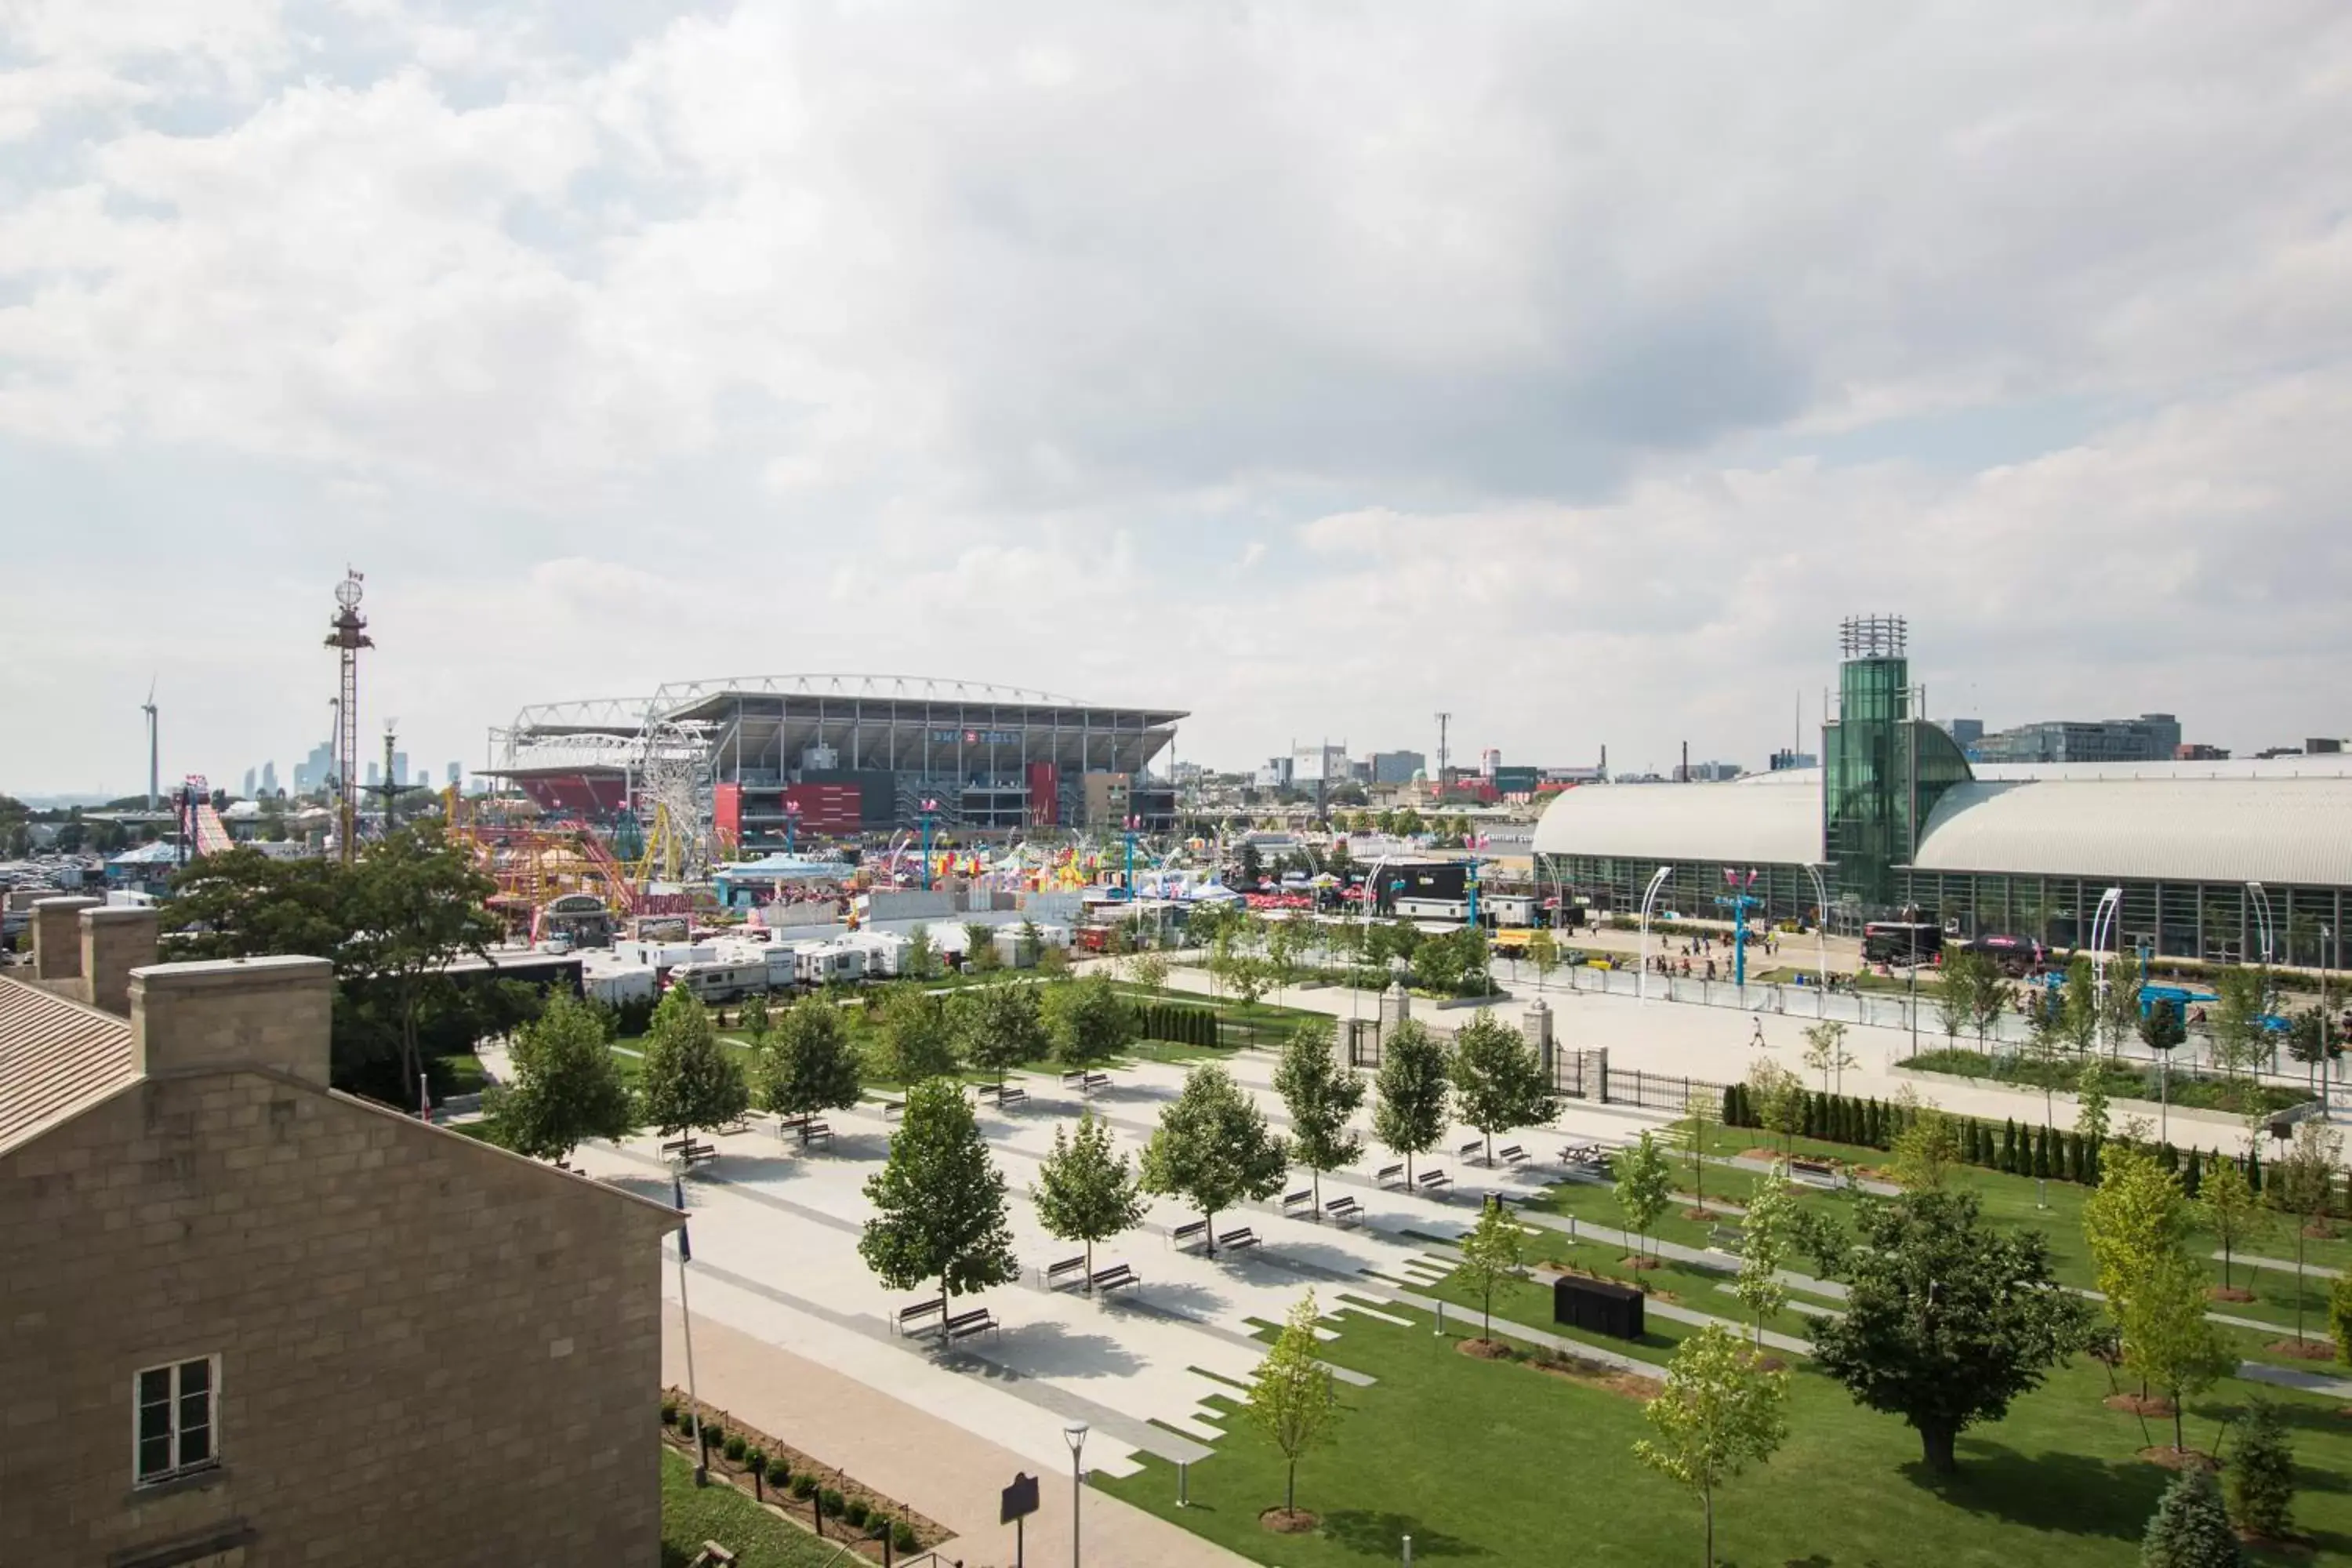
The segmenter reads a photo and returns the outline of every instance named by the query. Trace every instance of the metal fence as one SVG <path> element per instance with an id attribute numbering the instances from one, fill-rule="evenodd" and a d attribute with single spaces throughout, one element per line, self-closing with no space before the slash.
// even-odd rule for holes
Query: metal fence
<path id="1" fill-rule="evenodd" d="M 1553 1063 L 1553 1089 L 1564 1097 L 1679 1112 L 1685 1109 L 1694 1094 L 1707 1096 L 1718 1104 L 1726 1086 L 1684 1075 L 1664 1074 L 1612 1067 L 1606 1048 L 1558 1051 Z"/>

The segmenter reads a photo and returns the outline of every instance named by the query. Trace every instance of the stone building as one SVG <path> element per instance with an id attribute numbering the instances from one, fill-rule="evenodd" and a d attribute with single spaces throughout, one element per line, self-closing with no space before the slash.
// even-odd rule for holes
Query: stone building
<path id="1" fill-rule="evenodd" d="M 35 984 L 0 979 L 0 1561 L 163 1568 L 178 1564 L 652 1564 L 659 1560 L 660 1237 L 677 1222 L 668 1207 L 524 1159 L 328 1088 L 331 965 L 313 957 L 156 964 L 154 915 L 58 899 L 37 910 Z"/>

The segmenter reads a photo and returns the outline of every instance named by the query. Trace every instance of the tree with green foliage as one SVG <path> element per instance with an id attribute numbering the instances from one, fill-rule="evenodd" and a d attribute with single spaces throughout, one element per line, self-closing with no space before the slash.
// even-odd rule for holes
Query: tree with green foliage
<path id="1" fill-rule="evenodd" d="M 959 1071 L 959 1039 L 944 998 L 910 984 L 889 987 L 881 1006 L 872 1046 L 875 1076 L 886 1081 L 910 1084 L 930 1078 L 950 1076 Z"/>
<path id="2" fill-rule="evenodd" d="M 1412 1156 L 1436 1147 L 1447 1125 L 1450 1073 L 1447 1045 L 1415 1019 L 1400 1021 L 1383 1043 L 1381 1064 L 1375 1078 L 1376 1096 L 1372 1121 L 1373 1135 L 1390 1149 L 1404 1156 L 1408 1185 L 1412 1180 Z"/>
<path id="3" fill-rule="evenodd" d="M 2127 1359 L 2135 1358 L 2134 1334 L 2150 1331 L 2172 1336 L 2167 1344 L 2151 1346 L 2147 1354 L 2136 1359 L 2145 1373 L 2176 1354 L 2187 1354 L 2195 1349 L 2179 1337 L 2168 1313 L 2176 1305 L 2162 1293 L 2179 1287 L 2177 1261 L 2184 1258 L 2193 1215 L 2175 1176 L 2142 1148 L 2122 1144 L 2105 1162 L 2100 1186 L 2083 1202 L 2082 1224 L 2100 1289 Z"/>
<path id="4" fill-rule="evenodd" d="M 1087 1071 L 1125 1052 L 1139 1035 L 1136 1016 L 1107 974 L 1097 973 L 1066 984 L 1053 988 L 1045 1005 L 1045 1024 L 1055 1058 L 1069 1071 Z"/>
<path id="5" fill-rule="evenodd" d="M 1840 1021 L 1826 1020 L 1804 1026 L 1801 1032 L 1806 1043 L 1803 1057 L 1806 1066 L 1821 1074 L 1822 1092 L 1825 1097 L 1832 1092 L 1831 1075 L 1836 1073 L 1841 1082 L 1843 1070 L 1857 1064 L 1855 1059 L 1844 1047 L 1847 1025 Z"/>
<path id="6" fill-rule="evenodd" d="M 1948 1036 L 1948 1044 L 1956 1047 L 1958 1035 L 1973 1022 L 1974 972 L 1985 964 L 1982 956 L 1962 947 L 1944 950 L 1935 1000 L 1937 1024 Z"/>
<path id="7" fill-rule="evenodd" d="M 2299 1010 L 2292 1016 L 2287 1038 L 2288 1055 L 2307 1067 L 2314 1096 L 2320 1094 L 2329 1064 L 2341 1055 L 2342 1047 L 2336 1024 L 2325 1010 L 2315 1005 Z"/>
<path id="8" fill-rule="evenodd" d="M 1301 1457 L 1329 1439 L 1340 1410 L 1331 1371 L 1319 1360 L 1316 1329 L 1320 1316 L 1311 1289 L 1291 1310 L 1271 1350 L 1254 1372 L 1244 1404 L 1251 1423 L 1286 1459 L 1285 1512 L 1296 1515 L 1296 1471 Z"/>
<path id="9" fill-rule="evenodd" d="M 1704 1564 L 1714 1564 L 1715 1493 L 1720 1486 L 1744 1473 L 1750 1465 L 1767 1462 L 1788 1436 L 1786 1371 L 1767 1368 L 1721 1324 L 1709 1323 L 1676 1348 L 1659 1394 L 1648 1402 L 1644 1413 L 1654 1435 L 1636 1441 L 1635 1454 L 1643 1463 L 1697 1492 L 1704 1512 Z"/>
<path id="10" fill-rule="evenodd" d="M 1719 1108 L 1714 1092 L 1696 1086 L 1685 1093 L 1684 1116 L 1669 1128 L 1669 1140 L 1675 1148 L 1685 1154 L 1692 1183 L 1697 1218 L 1707 1214 L 1704 1190 L 1710 1125 Z M 1724 1092 L 1727 1098 L 1736 1094 L 1739 1086 L 1734 1085 Z"/>
<path id="11" fill-rule="evenodd" d="M 1549 928 L 1539 928 L 1534 931 L 1526 944 L 1525 956 L 1537 972 L 1538 991 L 1547 987 L 1549 974 L 1560 967 L 1562 960 L 1559 945 Z"/>
<path id="12" fill-rule="evenodd" d="M 2087 1341 L 2091 1321 L 2088 1304 L 2055 1281 L 2046 1240 L 2039 1231 L 2002 1231 L 1983 1225 L 1974 1194 L 1923 1192 L 1858 1207 L 1859 1243 L 1845 1260 L 1849 1290 L 1844 1315 L 1815 1325 L 1815 1363 L 1866 1406 L 1903 1416 L 1920 1436 L 1926 1465 L 1940 1474 L 1956 1471 L 1955 1439 L 1970 1426 L 2003 1417 L 2013 1399 L 2040 1385 L 2050 1371 Z"/>
<path id="13" fill-rule="evenodd" d="M 2179 1472 L 2166 1489 L 2143 1539 L 2140 1559 L 2141 1568 L 2241 1568 L 2244 1558 L 2210 1473 L 2200 1465 L 2191 1465 Z"/>
<path id="14" fill-rule="evenodd" d="M 1497 1202 L 1484 1205 L 1477 1224 L 1459 1243 L 1465 1282 L 1480 1296 L 1482 1307 L 1482 1339 L 1492 1342 L 1491 1309 L 1493 1293 L 1506 1281 L 1522 1276 L 1527 1232 Z"/>
<path id="15" fill-rule="evenodd" d="M 864 1184 L 864 1194 L 877 1211 L 865 1226 L 857 1248 L 869 1268 L 891 1289 L 910 1289 L 937 1279 L 945 1317 L 952 1313 L 952 1298 L 1013 1281 L 1018 1275 L 1008 1222 L 1004 1180 L 994 1165 L 961 1087 L 945 1079 L 930 1079 L 910 1085 L 885 1167 Z"/>
<path id="16" fill-rule="evenodd" d="M 1490 1010 L 1483 1008 L 1455 1034 L 1451 1072 L 1456 1113 L 1460 1121 L 1480 1131 L 1485 1138 L 1488 1165 L 1493 1163 L 1493 1138 L 1496 1131 L 1548 1122 L 1559 1114 L 1559 1101 L 1551 1092 L 1537 1051 L 1518 1030 L 1496 1019 Z"/>
<path id="17" fill-rule="evenodd" d="M 2093 962 L 2087 954 L 2078 953 L 2068 963 L 2060 999 L 2060 1031 L 2069 1047 L 2078 1055 L 2087 1055 L 2096 1042 L 2101 1022 L 2100 995 Z"/>
<path id="18" fill-rule="evenodd" d="M 1613 1194 L 1627 1220 L 1642 1240 L 1642 1251 L 1646 1255 L 1650 1250 L 1650 1236 L 1672 1198 L 1672 1172 L 1669 1158 L 1652 1131 L 1644 1128 L 1633 1144 L 1619 1148 L 1612 1159 Z"/>
<path id="19" fill-rule="evenodd" d="M 453 960 L 467 954 L 482 958 L 501 935 L 500 924 L 486 907 L 497 888 L 464 847 L 447 843 L 435 824 L 422 822 L 396 831 L 375 843 L 353 864 L 346 903 L 357 970 L 367 977 L 365 990 L 380 995 L 394 1037 L 409 1103 L 415 1103 L 425 1067 L 418 1045 L 418 1024 L 428 1005 L 447 999 L 454 985 L 446 970 Z"/>
<path id="20" fill-rule="evenodd" d="M 1366 1080 L 1339 1060 L 1334 1021 L 1319 1016 L 1302 1020 L 1284 1047 L 1273 1083 L 1284 1101 L 1291 1121 L 1290 1157 L 1313 1173 L 1315 1213 L 1322 1214 L 1318 1178 L 1322 1173 L 1352 1164 L 1362 1152 L 1362 1142 L 1349 1127 L 1367 1093 Z"/>
<path id="21" fill-rule="evenodd" d="M 2231 1289 L 2231 1271 L 2234 1250 L 2261 1241 L 2273 1229 L 2273 1220 L 2249 1186 L 2242 1170 L 2233 1161 L 2217 1161 L 2209 1174 L 2201 1175 L 2197 1212 L 2221 1251 L 2221 1281 L 2224 1290 Z"/>
<path id="22" fill-rule="evenodd" d="M 1962 1161 L 1958 1121 L 1932 1102 L 1924 1102 L 1908 1108 L 1911 1113 L 1904 1118 L 1905 1124 L 1893 1139 L 1890 1173 L 1895 1184 L 1909 1192 L 1943 1191 Z"/>
<path id="23" fill-rule="evenodd" d="M 1990 1037 L 2011 1003 L 2007 979 L 1998 965 L 1987 958 L 1968 967 L 1969 1019 L 1978 1033 L 1980 1050 L 1987 1048 Z"/>
<path id="24" fill-rule="evenodd" d="M 803 1117 L 856 1105 L 862 1091 L 860 1058 L 837 1005 L 823 996 L 810 996 L 782 1010 L 758 1059 L 759 1095 L 763 1108 L 786 1117 Z"/>
<path id="25" fill-rule="evenodd" d="M 2266 970 L 2231 964 L 2215 971 L 2210 978 L 2216 999 L 2207 1014 L 2210 1034 L 2210 1057 L 2226 1076 L 2233 1079 L 2252 1070 L 2269 1054 L 2273 1044 L 2263 1021 L 2267 1013 L 2270 979 Z"/>
<path id="26" fill-rule="evenodd" d="M 667 1137 L 697 1130 L 713 1130 L 737 1121 L 749 1108 L 750 1097 L 745 1073 L 734 1054 L 719 1041 L 704 1004 L 683 985 L 672 985 L 653 1014 L 641 1064 L 640 1081 L 646 1118 Z"/>
<path id="27" fill-rule="evenodd" d="M 2140 1016 L 2137 1031 L 2143 1043 L 2160 1055 L 2166 1055 L 2186 1041 L 2186 1030 L 2178 1004 L 2168 1000 L 2155 1000 Z"/>
<path id="28" fill-rule="evenodd" d="M 1264 1198 L 1279 1190 L 1287 1168 L 1284 1142 L 1271 1132 L 1257 1104 L 1222 1067 L 1205 1065 L 1192 1068 L 1178 1097 L 1166 1106 L 1142 1155 L 1142 1186 L 1147 1193 L 1183 1198 L 1200 1211 L 1207 1224 L 1206 1253 L 1215 1256 L 1215 1216 L 1243 1201 Z"/>
<path id="29" fill-rule="evenodd" d="M 2295 1237 L 2295 1339 L 2300 1344 L 2305 1337 L 2305 1279 L 2306 1237 L 2326 1216 L 2342 1162 L 2343 1138 L 2325 1119 L 2311 1117 L 2295 1123 L 2294 1139 L 2286 1153 L 2272 1162 L 2267 1185 L 2273 1206 L 2291 1216 Z"/>
<path id="30" fill-rule="evenodd" d="M 2163 1391 L 2172 1403 L 2176 1452 L 2186 1455 L 2183 1420 L 2186 1399 L 2204 1392 L 2236 1369 L 2237 1357 L 2217 1326 L 2207 1318 L 2202 1271 L 2179 1246 L 2156 1257 L 2148 1269 L 2133 1283 L 2133 1291 L 2117 1316 L 2126 1365 L 2141 1375 L 2145 1384 Z"/>
<path id="31" fill-rule="evenodd" d="M 1171 968 L 1171 960 L 1165 952 L 1154 948 L 1139 951 L 1128 960 L 1128 974 L 1132 983 L 1154 993 L 1161 992 L 1166 988 Z"/>
<path id="32" fill-rule="evenodd" d="M 2075 1087 L 2077 1108 L 2074 1131 L 2095 1148 L 2107 1135 L 2110 1116 L 2109 1102 L 2105 1085 L 2105 1066 L 2100 1061 L 2093 1059 L 2084 1061 Z"/>
<path id="33" fill-rule="evenodd" d="M 511 1085 L 494 1086 L 485 1096 L 486 1119 L 502 1146 L 532 1157 L 564 1161 L 583 1141 L 596 1138 L 618 1141 L 636 1127 L 635 1100 L 612 1054 L 605 1019 L 595 1008 L 559 990 L 538 1017 L 518 1030 L 511 1054 L 516 1075 Z"/>
<path id="34" fill-rule="evenodd" d="M 2123 1040 L 2136 1032 L 2141 1017 L 2140 1000 L 2144 981 L 2137 960 L 2118 955 L 2110 959 L 2106 971 L 2105 985 L 2098 1004 L 2099 1027 L 2109 1055 L 2114 1056 Z"/>
<path id="35" fill-rule="evenodd" d="M 2236 1424 L 2234 1448 L 2228 1468 L 2227 1495 L 2231 1520 L 2242 1532 L 2268 1542 L 2287 1542 L 2294 1537 L 2293 1507 L 2296 1486 L 2296 1461 L 2279 1404 L 2258 1394 L 2250 1400 L 2245 1412 Z"/>
<path id="36" fill-rule="evenodd" d="M 987 922 L 967 921 L 961 926 L 964 941 L 965 968 L 974 972 L 987 972 L 1001 967 L 1001 960 L 995 943 L 995 928 Z"/>
<path id="37" fill-rule="evenodd" d="M 939 967 L 939 954 L 927 925 L 917 925 L 909 934 L 899 959 L 900 973 L 918 982 L 934 978 Z"/>
<path id="38" fill-rule="evenodd" d="M 1045 1021 L 1040 989 L 1034 984 L 1016 983 L 975 986 L 959 993 L 950 1013 L 962 1058 L 976 1069 L 993 1073 L 998 1089 L 1003 1089 L 1008 1071 L 1047 1056 L 1053 1043 Z"/>
<path id="39" fill-rule="evenodd" d="M 1759 1058 L 1751 1064 L 1747 1078 L 1748 1097 L 1764 1128 L 1780 1133 L 1784 1139 L 1784 1155 L 1793 1157 L 1793 1137 L 1801 1130 L 1806 1099 L 1801 1081 L 1795 1073 L 1768 1059 Z"/>
<path id="40" fill-rule="evenodd" d="M 1759 1352 L 1765 1318 L 1785 1308 L 1790 1289 L 1777 1276 L 1787 1265 L 1798 1241 L 1798 1201 L 1790 1189 L 1787 1163 L 1776 1161 L 1767 1177 L 1757 1185 L 1748 1203 L 1741 1226 L 1740 1266 L 1734 1285 L 1735 1295 L 1754 1318 L 1753 1342 Z"/>
<path id="41" fill-rule="evenodd" d="M 1092 1292 L 1093 1247 L 1141 1223 L 1147 1208 L 1127 1156 L 1117 1152 L 1108 1124 L 1087 1112 L 1080 1118 L 1075 1140 L 1066 1136 L 1065 1127 L 1056 1125 L 1052 1151 L 1040 1164 L 1038 1179 L 1030 1189 L 1042 1227 L 1058 1239 L 1085 1243 L 1088 1291 Z"/>

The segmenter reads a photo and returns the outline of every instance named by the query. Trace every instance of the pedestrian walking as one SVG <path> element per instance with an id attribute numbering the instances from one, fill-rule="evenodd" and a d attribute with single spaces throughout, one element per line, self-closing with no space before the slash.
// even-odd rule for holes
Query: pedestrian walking
<path id="1" fill-rule="evenodd" d="M 1760 1017 L 1754 1019 L 1752 1037 L 1749 1043 L 1753 1048 L 1769 1048 L 1762 1028 Z"/>

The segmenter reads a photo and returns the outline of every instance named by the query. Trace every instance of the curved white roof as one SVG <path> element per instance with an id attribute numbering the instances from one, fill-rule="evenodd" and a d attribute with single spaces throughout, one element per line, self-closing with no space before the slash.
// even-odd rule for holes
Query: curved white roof
<path id="1" fill-rule="evenodd" d="M 1567 790 L 1546 809 L 1534 833 L 1533 850 L 1544 855 L 1714 861 L 1728 866 L 1822 862 L 1821 773 L 1812 770 L 1803 775 L 1765 774 L 1729 784 L 1587 784 Z"/>
<path id="2" fill-rule="evenodd" d="M 2258 778 L 2118 778 L 1970 783 L 1949 790 L 1927 821 L 1913 863 L 1921 871 L 1990 872 L 2188 881 L 2262 881 L 2305 885 L 2352 886 L 2352 777 L 2272 777 Z"/>

